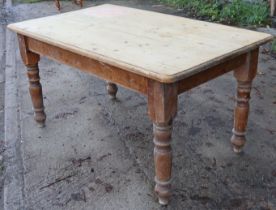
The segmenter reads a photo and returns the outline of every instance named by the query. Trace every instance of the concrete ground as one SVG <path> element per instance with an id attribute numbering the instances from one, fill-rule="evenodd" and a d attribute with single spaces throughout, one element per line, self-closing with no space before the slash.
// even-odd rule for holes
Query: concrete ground
<path id="1" fill-rule="evenodd" d="M 25 70 L 20 58 L 14 34 L 7 32 L 6 43 L 6 105 L 5 109 L 6 137 L 7 148 L 5 157 L 6 167 L 4 206 L 5 210 L 22 209 L 30 210 L 49 209 L 53 210 L 106 209 L 135 209 L 139 210 L 170 209 L 184 209 L 209 210 L 233 209 L 276 210 L 276 60 L 267 53 L 268 46 L 261 48 L 259 71 L 252 90 L 251 111 L 248 126 L 248 140 L 243 154 L 237 155 L 233 153 L 229 142 L 233 121 L 235 82 L 231 73 L 209 82 L 179 96 L 179 112 L 174 122 L 173 143 L 174 156 L 173 165 L 173 196 L 169 207 L 161 207 L 157 204 L 153 189 L 154 168 L 153 162 L 152 126 L 147 114 L 147 99 L 141 95 L 119 87 L 118 100 L 114 101 L 110 100 L 105 89 L 105 82 L 67 66 L 42 58 L 40 64 L 41 74 L 47 118 L 46 127 L 41 129 L 36 126 L 33 117 Z M 12 7 L 13 21 L 16 21 L 58 13 L 50 1 L 33 4 L 17 4 Z M 149 1 L 113 1 L 85 1 L 85 7 L 108 2 L 169 13 L 176 13 L 176 11 Z M 62 2 L 62 12 L 79 8 L 70 2 Z"/>
<path id="2" fill-rule="evenodd" d="M 6 55 L 6 49 L 5 44 L 6 46 L 6 39 L 5 41 L 6 36 L 5 32 L 6 24 L 8 19 L 7 16 L 7 12 L 5 8 L 5 4 L 4 0 L 0 0 L 0 210 L 3 205 L 3 192 L 4 172 L 3 158 L 4 146 L 4 137 L 5 139 L 4 132 L 4 107 L 5 87 L 5 64 L 6 58 L 5 53 Z"/>

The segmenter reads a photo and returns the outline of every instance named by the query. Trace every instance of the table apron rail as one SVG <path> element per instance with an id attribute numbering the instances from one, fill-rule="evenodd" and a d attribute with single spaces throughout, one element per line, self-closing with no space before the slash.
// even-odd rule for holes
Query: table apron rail
<path id="1" fill-rule="evenodd" d="M 30 51 L 57 61 L 77 68 L 85 72 L 90 73 L 100 78 L 113 82 L 122 86 L 136 91 L 147 95 L 148 78 L 142 76 L 110 65 L 76 53 L 46 43 L 32 38 L 26 37 L 27 46 L 29 51 Z"/>
<path id="2" fill-rule="evenodd" d="M 202 84 L 210 80 L 215 78 L 228 72 L 236 69 L 246 63 L 247 56 L 247 52 L 243 54 L 239 55 L 238 56 L 225 61 L 224 62 L 217 65 L 209 68 L 210 69 L 205 70 L 178 81 L 178 94 L 180 94 L 186 91 Z"/>
<path id="3" fill-rule="evenodd" d="M 51 45 L 41 41 L 31 38 L 26 37 L 27 46 L 30 51 L 63 63 L 77 68 L 85 72 L 91 73 L 96 76 L 103 79 L 116 83 L 122 86 L 136 91 L 145 94 L 143 95 L 148 95 L 148 81 L 152 79 L 150 79 L 140 75 L 110 65 L 76 53 L 70 51 L 56 46 Z M 177 83 L 178 95 L 186 91 L 202 84 L 208 81 L 226 73 L 235 69 L 243 65 L 246 61 L 247 53 L 245 53 L 225 61 L 206 70 L 202 71 L 183 79 L 176 82 Z"/>

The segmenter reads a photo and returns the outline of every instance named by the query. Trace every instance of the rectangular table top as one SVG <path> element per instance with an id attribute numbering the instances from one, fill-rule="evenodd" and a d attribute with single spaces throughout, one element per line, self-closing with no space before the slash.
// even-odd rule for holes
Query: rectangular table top
<path id="1" fill-rule="evenodd" d="M 8 28 L 21 34 L 100 61 L 159 81 L 167 83 L 177 81 L 217 64 L 222 60 L 232 56 L 244 53 L 272 39 L 271 35 L 263 33 L 196 20 L 153 12 L 106 4 L 103 5 L 80 10 L 57 15 L 10 24 Z"/>

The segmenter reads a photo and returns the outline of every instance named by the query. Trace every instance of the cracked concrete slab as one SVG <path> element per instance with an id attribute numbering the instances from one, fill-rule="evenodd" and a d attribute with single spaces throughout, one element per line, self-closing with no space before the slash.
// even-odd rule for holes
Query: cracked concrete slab
<path id="1" fill-rule="evenodd" d="M 26 75 L 16 46 L 11 45 L 16 55 L 10 67 L 16 70 L 18 96 L 13 92 L 18 104 L 19 115 L 13 112 L 8 113 L 15 119 L 17 115 L 21 135 L 14 141 L 20 144 L 20 151 L 23 167 L 23 205 L 22 209 L 32 210 L 43 209 L 145 209 L 160 209 L 153 192 L 153 178 L 154 174 L 153 161 L 152 125 L 147 115 L 147 102 L 146 97 L 120 87 L 117 101 L 110 100 L 105 89 L 105 82 L 75 69 L 43 58 L 40 63 L 41 81 L 43 88 L 47 119 L 45 128 L 37 128 L 33 116 Z M 173 143 L 174 156 L 173 165 L 173 195 L 171 203 L 166 209 L 219 209 L 276 209 L 276 144 L 275 140 L 276 132 L 276 82 L 276 61 L 261 49 L 259 71 L 252 91 L 251 112 L 248 127 L 248 141 L 243 154 L 238 156 L 233 153 L 229 142 L 232 127 L 235 87 L 235 81 L 230 73 L 185 93 L 179 97 L 179 112 L 174 122 Z M 51 2 L 42 2 L 35 4 L 18 4 L 13 7 L 17 20 L 26 19 L 58 13 Z M 169 8 L 144 1 L 111 1 L 120 4 L 172 13 Z M 69 2 L 62 2 L 64 12 L 79 8 Z M 110 1 L 94 1 L 84 3 L 88 6 Z"/>

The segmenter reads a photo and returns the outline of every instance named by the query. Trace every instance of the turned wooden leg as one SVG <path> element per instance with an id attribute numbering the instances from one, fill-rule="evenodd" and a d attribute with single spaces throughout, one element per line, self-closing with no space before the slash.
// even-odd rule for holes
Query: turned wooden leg
<path id="1" fill-rule="evenodd" d="M 39 127 L 44 127 L 45 125 L 46 115 L 44 111 L 43 97 L 42 92 L 42 87 L 40 81 L 38 64 L 33 64 L 35 65 L 26 65 L 27 69 L 27 73 L 29 80 L 29 91 L 31 96 L 34 112 L 34 118 L 37 123 L 38 123 Z"/>
<path id="2" fill-rule="evenodd" d="M 27 68 L 27 73 L 29 81 L 29 90 L 33 105 L 34 113 L 34 118 L 40 127 L 43 127 L 45 124 L 46 116 L 44 110 L 43 100 L 42 89 L 40 82 L 39 71 L 38 64 L 40 57 L 39 55 L 30 51 L 27 47 L 27 42 L 26 38 L 22 35 L 18 35 L 19 46 L 20 48 L 20 53 L 23 61 Z"/>
<path id="3" fill-rule="evenodd" d="M 108 81 L 106 86 L 109 96 L 110 94 L 111 99 L 116 99 L 116 96 L 118 89 L 117 85 L 113 83 L 109 82 Z"/>
<path id="4" fill-rule="evenodd" d="M 239 153 L 241 152 L 244 145 L 246 141 L 245 133 L 247 125 L 248 118 L 249 112 L 249 104 L 251 87 L 252 81 L 256 75 L 258 60 L 258 49 L 255 49 L 247 55 L 247 59 L 245 64 L 239 68 L 234 71 L 234 75 L 237 80 L 237 85 L 236 104 L 234 114 L 234 126 L 232 131 L 233 133 L 231 140 L 233 147 L 234 152 Z"/>
<path id="5" fill-rule="evenodd" d="M 157 194 L 159 199 L 159 203 L 163 205 L 167 205 L 170 197 L 171 195 L 171 176 L 172 158 L 171 139 L 172 127 L 171 123 L 159 124 L 155 124 L 154 122 L 153 126 L 154 130 L 154 154 L 155 172 L 156 176 L 155 177 L 156 186 L 155 184 L 155 191 Z"/>
<path id="6" fill-rule="evenodd" d="M 171 194 L 171 182 L 172 154 L 171 143 L 172 125 L 172 121 L 176 114 L 177 108 L 177 88 L 175 84 L 164 84 L 152 81 L 150 81 L 148 86 L 149 90 L 148 95 L 148 109 L 149 115 L 153 122 L 154 142 L 154 152 L 155 174 L 155 191 L 158 197 L 159 203 L 163 205 L 167 205 L 169 201 Z"/>

